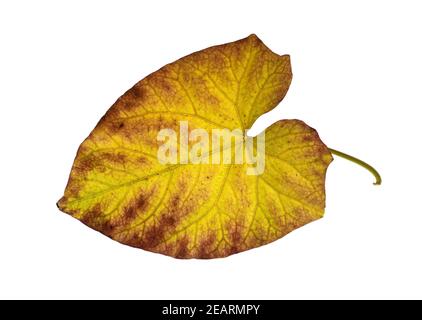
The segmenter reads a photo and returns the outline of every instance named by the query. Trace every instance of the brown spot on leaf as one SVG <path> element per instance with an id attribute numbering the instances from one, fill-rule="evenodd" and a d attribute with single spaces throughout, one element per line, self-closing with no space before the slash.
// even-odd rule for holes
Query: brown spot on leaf
<path id="1" fill-rule="evenodd" d="M 99 157 L 103 162 L 110 162 L 113 164 L 124 164 L 127 160 L 127 155 L 122 153 L 105 152 L 100 154 Z"/>
<path id="2" fill-rule="evenodd" d="M 217 238 L 216 233 L 210 231 L 209 233 L 202 238 L 200 240 L 197 254 L 198 258 L 203 259 L 207 259 L 212 257 L 211 252 Z"/>
<path id="3" fill-rule="evenodd" d="M 281 212 L 281 210 L 280 209 L 276 207 L 276 204 L 273 199 L 268 199 L 267 204 L 267 208 L 270 210 L 268 210 L 271 217 L 271 223 L 274 223 L 277 228 L 282 228 L 283 225 L 282 216 L 286 214 L 285 212 Z"/>
<path id="4" fill-rule="evenodd" d="M 177 248 L 175 253 L 175 257 L 178 258 L 185 258 L 188 256 L 189 252 L 188 246 L 189 244 L 189 239 L 186 235 L 177 240 Z"/>
<path id="5" fill-rule="evenodd" d="M 116 107 L 120 107 L 125 110 L 130 112 L 131 110 L 135 109 L 141 105 L 144 101 L 146 97 L 146 93 L 145 89 L 142 85 L 142 81 L 135 85 L 130 89 L 122 96 L 115 103 Z"/>
<path id="6" fill-rule="evenodd" d="M 311 221 L 316 220 L 309 213 L 306 209 L 299 207 L 294 207 L 291 212 L 290 214 L 290 218 L 289 222 L 287 226 L 286 234 L 287 233 L 296 229 Z"/>
<path id="7" fill-rule="evenodd" d="M 150 205 L 152 199 L 156 191 L 155 187 L 152 190 L 146 191 L 141 190 L 139 195 L 132 200 L 123 210 L 124 223 L 126 224 L 131 222 L 133 220 L 147 211 Z"/>
<path id="8" fill-rule="evenodd" d="M 116 227 L 115 225 L 111 220 L 102 218 L 103 214 L 103 213 L 101 205 L 97 202 L 88 212 L 84 214 L 80 220 L 85 224 L 98 231 L 99 231 L 108 236 L 111 236 Z"/>
<path id="9" fill-rule="evenodd" d="M 140 164 L 141 165 L 146 165 L 150 163 L 150 160 L 148 158 L 144 157 L 137 157 L 136 160 L 136 162 Z"/>
<path id="10" fill-rule="evenodd" d="M 313 135 L 305 134 L 307 135 L 303 135 L 302 140 L 304 142 L 308 142 L 316 140 L 314 136 Z"/>
<path id="11" fill-rule="evenodd" d="M 228 254 L 230 255 L 242 251 L 242 245 L 243 241 L 242 232 L 244 230 L 244 226 L 243 219 L 239 219 L 237 220 L 231 221 L 230 220 L 226 226 L 227 231 L 228 229 L 228 233 L 229 241 L 230 245 L 228 249 Z"/>
<path id="12" fill-rule="evenodd" d="M 144 99 L 146 95 L 146 93 L 145 88 L 140 84 L 142 83 L 137 83 L 130 91 L 130 92 L 133 98 L 137 99 L 138 102 Z"/>
<path id="13" fill-rule="evenodd" d="M 99 159 L 92 154 L 89 154 L 85 156 L 82 156 L 77 164 L 74 164 L 74 169 L 75 169 L 81 174 L 92 170 L 96 167 L 97 167 L 99 163 Z"/>
<path id="14" fill-rule="evenodd" d="M 125 123 L 120 120 L 115 120 L 117 121 L 112 121 L 107 124 L 107 129 L 111 136 L 115 135 L 120 133 L 118 132 L 122 132 L 126 125 L 125 124 Z"/>
<path id="15" fill-rule="evenodd" d="M 136 208 L 132 206 L 131 206 L 124 208 L 124 217 L 126 221 L 130 221 L 136 218 L 137 214 Z"/>
<path id="16" fill-rule="evenodd" d="M 161 211 L 153 224 L 146 228 L 144 235 L 141 239 L 135 239 L 139 242 L 135 245 L 143 248 L 152 249 L 156 247 L 164 241 L 168 235 L 175 231 L 181 223 L 182 219 L 188 215 L 194 209 L 193 204 L 186 203 L 184 206 L 180 206 L 180 202 L 181 200 L 179 195 L 175 193 L 170 199 L 167 206 Z M 134 243 L 134 239 L 133 238 L 130 243 Z"/>
<path id="17" fill-rule="evenodd" d="M 162 242 L 164 240 L 165 234 L 167 228 L 166 221 L 166 217 L 161 217 L 157 223 L 155 223 L 146 230 L 143 237 L 139 239 L 138 238 L 138 243 L 135 245 L 143 248 L 148 249 L 152 249 Z"/>

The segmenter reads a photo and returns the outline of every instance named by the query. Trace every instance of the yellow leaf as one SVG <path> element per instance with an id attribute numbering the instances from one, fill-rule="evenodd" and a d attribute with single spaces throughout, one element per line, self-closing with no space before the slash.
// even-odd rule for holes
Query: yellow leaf
<path id="1" fill-rule="evenodd" d="M 79 148 L 64 195 L 58 203 L 60 209 L 115 240 L 128 245 L 179 258 L 208 258 L 223 257 L 268 243 L 311 221 L 323 216 L 325 204 L 325 175 L 327 167 L 332 160 L 331 153 L 320 140 L 316 131 L 299 120 L 280 120 L 266 130 L 264 152 L 254 145 L 253 154 L 264 156 L 265 164 L 263 172 L 253 175 L 247 173 L 250 163 L 212 163 L 211 159 L 215 151 L 200 153 L 200 159 L 207 159 L 208 163 L 183 162 L 181 130 L 186 125 L 188 134 L 199 128 L 214 138 L 213 129 L 247 130 L 259 116 L 275 107 L 285 96 L 292 78 L 289 55 L 279 56 L 268 49 L 254 34 L 244 39 L 196 52 L 167 65 L 143 79 L 118 99 Z M 157 138 L 164 128 L 177 132 L 177 162 L 164 164 L 159 161 L 157 155 L 163 142 Z M 188 141 L 188 146 L 192 148 L 195 141 Z"/>

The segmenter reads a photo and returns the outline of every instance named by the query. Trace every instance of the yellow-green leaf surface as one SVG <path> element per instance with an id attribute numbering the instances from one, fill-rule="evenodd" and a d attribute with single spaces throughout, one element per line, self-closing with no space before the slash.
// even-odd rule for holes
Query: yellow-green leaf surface
<path id="1" fill-rule="evenodd" d="M 210 258 L 223 257 L 269 243 L 305 224 L 323 216 L 325 204 L 325 175 L 327 167 L 332 160 L 331 153 L 320 140 L 316 131 L 299 120 L 278 121 L 267 129 L 265 135 L 265 171 L 260 175 L 246 175 L 247 164 L 161 164 L 157 159 L 158 146 L 157 135 L 162 128 L 171 128 L 178 132 L 181 121 L 188 121 L 189 129 L 202 128 L 210 132 L 213 128 L 248 129 L 259 116 L 275 107 L 284 98 L 292 78 L 289 55 L 280 56 L 272 52 L 254 34 L 241 40 L 196 52 L 165 66 L 139 82 L 116 101 L 79 148 L 64 195 L 58 202 L 59 208 L 94 229 L 124 244 L 179 258 Z"/>

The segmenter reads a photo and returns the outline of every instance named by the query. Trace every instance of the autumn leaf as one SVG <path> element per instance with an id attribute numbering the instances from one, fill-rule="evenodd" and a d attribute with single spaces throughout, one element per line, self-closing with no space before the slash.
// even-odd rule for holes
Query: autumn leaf
<path id="1" fill-rule="evenodd" d="M 212 137 L 214 128 L 246 131 L 259 116 L 275 107 L 285 96 L 292 78 L 289 56 L 273 54 L 254 34 L 241 40 L 196 52 L 167 65 L 143 79 L 119 98 L 103 117 L 78 150 L 64 195 L 57 204 L 60 209 L 94 229 L 124 244 L 179 258 L 210 258 L 223 257 L 269 243 L 282 237 L 291 231 L 323 216 L 325 204 L 325 172 L 332 159 L 331 153 L 321 141 L 316 131 L 299 120 L 284 120 L 276 122 L 265 131 L 265 168 L 261 174 L 252 175 L 247 173 L 250 163 L 161 163 L 156 156 L 162 143 L 157 138 L 160 131 L 167 128 L 179 133 L 183 122 L 189 125 L 188 132 L 201 128 Z M 201 157 L 210 157 L 211 154 L 202 153 Z M 255 145 L 253 151 L 258 155 L 259 151 Z M 181 151 L 181 139 L 177 148 Z"/>

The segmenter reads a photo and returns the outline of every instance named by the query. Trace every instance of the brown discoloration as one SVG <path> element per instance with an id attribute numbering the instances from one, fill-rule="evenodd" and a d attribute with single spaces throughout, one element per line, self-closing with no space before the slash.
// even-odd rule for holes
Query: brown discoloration
<path id="1" fill-rule="evenodd" d="M 126 221 L 130 221 L 134 220 L 137 216 L 137 211 L 136 207 L 132 206 L 129 206 L 124 209 L 124 218 Z"/>
<path id="2" fill-rule="evenodd" d="M 103 218 L 103 210 L 100 204 L 98 203 L 97 203 L 86 213 L 80 218 L 81 222 L 98 231 L 99 231 L 108 236 L 111 236 L 116 227 L 116 225 L 110 220 L 109 219 L 105 220 Z"/>
<path id="3" fill-rule="evenodd" d="M 147 228 L 142 238 L 138 237 L 138 236 L 133 238 L 129 240 L 130 245 L 137 247 L 142 248 L 149 250 L 153 249 L 164 241 L 168 231 L 174 229 L 176 225 L 177 218 L 171 215 L 167 214 L 162 214 L 154 223 Z"/>
<path id="4" fill-rule="evenodd" d="M 208 67 L 209 69 L 212 68 L 211 72 L 212 71 L 217 71 L 223 70 L 227 68 L 227 64 L 225 59 L 224 56 L 221 55 L 221 51 L 214 51 L 216 52 L 211 52 L 208 56 Z"/>
<path id="5" fill-rule="evenodd" d="M 134 198 L 134 200 L 129 203 L 123 210 L 123 224 L 127 224 L 129 223 L 146 212 L 150 206 L 151 200 L 154 196 L 156 192 L 156 187 L 148 191 L 141 190 L 138 196 Z"/>
<path id="6" fill-rule="evenodd" d="M 181 202 L 180 196 L 178 194 L 174 194 L 170 199 L 165 209 L 161 211 L 153 224 L 146 228 L 143 238 L 136 237 L 138 238 L 129 239 L 130 245 L 151 250 L 162 244 L 169 235 L 176 230 L 179 225 L 181 225 L 181 221 L 193 210 L 193 205 L 187 204 L 184 206 L 180 206 Z"/>
<path id="7" fill-rule="evenodd" d="M 122 127 L 120 121 L 109 122 L 107 129 L 110 135 L 117 135 L 125 141 L 135 143 L 141 142 L 147 146 L 157 146 L 157 135 L 160 130 L 169 128 L 175 130 L 177 129 L 174 123 L 174 119 L 168 119 L 161 116 L 160 117 L 148 119 L 146 122 L 145 119 L 138 119 L 136 118 L 126 121 Z"/>
<path id="8" fill-rule="evenodd" d="M 111 121 L 112 121 L 116 118 L 120 117 L 120 110 L 116 107 L 119 102 L 121 98 L 121 96 L 105 114 L 99 121 L 96 126 L 94 130 L 90 135 L 87 140 L 93 138 L 93 134 L 98 130 L 99 130 L 105 126 Z"/>
<path id="9" fill-rule="evenodd" d="M 277 228 L 282 228 L 283 226 L 283 222 L 281 217 L 287 213 L 285 212 L 280 212 L 280 211 L 277 207 L 275 202 L 271 199 L 270 198 L 267 202 L 267 206 L 269 209 L 269 213 L 271 217 L 272 221 L 272 223 L 274 223 Z"/>
<path id="10" fill-rule="evenodd" d="M 147 97 L 145 88 L 143 86 L 142 81 L 141 81 L 136 84 L 117 100 L 113 107 L 117 109 L 120 108 L 127 112 L 129 112 L 139 107 L 145 102 L 146 98 Z"/>
<path id="11" fill-rule="evenodd" d="M 264 244 L 268 242 L 267 235 L 267 229 L 270 227 L 267 225 L 265 225 L 261 222 L 255 222 L 254 224 L 254 228 L 251 230 L 254 231 L 250 234 L 249 239 L 250 239 L 248 245 L 254 247 L 256 247 Z"/>
<path id="12" fill-rule="evenodd" d="M 309 214 L 309 212 L 303 208 L 298 208 L 294 207 L 291 212 L 289 216 L 290 218 L 289 222 L 286 227 L 286 234 L 316 219 Z"/>
<path id="13" fill-rule="evenodd" d="M 89 224 L 93 222 L 95 222 L 96 219 L 102 215 L 102 209 L 100 204 L 98 203 L 97 203 L 86 213 L 85 213 L 81 219 L 81 221 L 87 224 Z"/>
<path id="14" fill-rule="evenodd" d="M 107 152 L 99 154 L 99 158 L 103 161 L 105 162 L 109 162 L 113 164 L 125 164 L 127 161 L 127 155 L 123 153 L 118 153 Z"/>
<path id="15" fill-rule="evenodd" d="M 133 247 L 139 248 L 151 251 L 153 251 L 154 245 L 158 243 L 162 237 L 162 231 L 158 230 L 156 226 L 156 223 L 149 228 L 148 232 L 144 232 L 143 234 L 140 234 L 136 231 L 127 235 L 122 242 L 129 245 Z"/>
<path id="16" fill-rule="evenodd" d="M 154 87 L 155 93 L 159 95 L 161 99 L 168 101 L 173 98 L 179 99 L 180 97 L 175 87 L 171 84 L 169 80 L 171 77 L 172 70 L 168 70 L 174 68 L 170 65 L 162 68 L 153 77 L 152 75 L 147 78 L 147 82 L 150 86 Z"/>
<path id="17" fill-rule="evenodd" d="M 125 128 L 125 124 L 123 121 L 119 120 L 115 121 L 112 121 L 108 122 L 106 126 L 107 130 L 110 134 L 111 135 L 119 134 Z"/>
<path id="18" fill-rule="evenodd" d="M 136 159 L 136 163 L 137 163 L 142 166 L 150 164 L 150 160 L 146 157 L 137 157 Z"/>
<path id="19" fill-rule="evenodd" d="M 134 232 L 129 235 L 123 238 L 123 240 L 120 240 L 120 242 L 136 248 L 144 248 L 142 245 L 142 237 L 139 233 L 135 232 Z"/>
<path id="20" fill-rule="evenodd" d="M 92 154 L 88 154 L 90 155 L 83 156 L 79 159 L 78 163 L 75 163 L 73 167 L 74 170 L 78 171 L 79 174 L 82 174 L 92 170 L 95 168 L 99 165 L 99 158 Z"/>
<path id="21" fill-rule="evenodd" d="M 217 239 L 216 232 L 209 231 L 204 237 L 200 239 L 199 244 L 197 251 L 197 257 L 201 259 L 207 259 L 212 257 L 211 253 Z"/>
<path id="22" fill-rule="evenodd" d="M 174 229 L 178 224 L 180 217 L 174 210 L 177 210 L 175 209 L 174 209 L 168 213 L 163 214 L 161 220 L 160 218 L 160 222 L 165 229 Z"/>
<path id="23" fill-rule="evenodd" d="M 189 254 L 189 248 L 188 248 L 190 240 L 189 239 L 186 235 L 177 240 L 177 248 L 174 256 L 177 258 L 187 258 Z"/>
<path id="24" fill-rule="evenodd" d="M 136 202 L 137 210 L 141 212 L 145 211 L 148 207 L 150 202 L 150 198 L 151 198 L 153 193 L 151 192 L 148 194 L 143 194 L 139 196 Z"/>
<path id="25" fill-rule="evenodd" d="M 306 134 L 308 135 L 303 135 L 302 138 L 302 142 L 308 143 L 307 142 L 315 141 L 317 140 L 315 136 L 310 134 Z"/>
<path id="26" fill-rule="evenodd" d="M 194 98 L 199 101 L 202 105 L 206 105 L 213 108 L 217 109 L 218 106 L 220 106 L 220 101 L 211 91 L 206 82 L 203 78 L 199 77 L 196 77 L 192 79 L 192 89 Z"/>
<path id="27" fill-rule="evenodd" d="M 109 237 L 112 237 L 117 227 L 117 225 L 110 220 L 105 220 L 107 221 L 98 222 L 97 225 L 99 227 L 96 227 L 98 231 L 99 231 L 103 233 Z"/>
<path id="28" fill-rule="evenodd" d="M 152 249 L 164 241 L 166 234 L 171 227 L 175 225 L 175 218 L 167 214 L 163 214 L 157 219 L 158 221 L 151 226 L 145 231 L 144 236 L 140 239 L 137 245 L 142 248 L 148 249 Z"/>
<path id="29" fill-rule="evenodd" d="M 226 230 L 228 230 L 228 234 L 230 246 L 227 248 L 228 254 L 229 255 L 237 253 L 241 251 L 243 251 L 243 234 L 242 234 L 245 229 L 244 221 L 243 219 L 239 217 L 239 219 L 232 221 L 228 222 L 226 226 Z"/>
<path id="30" fill-rule="evenodd" d="M 141 84 L 140 82 L 133 87 L 132 88 L 129 92 L 133 98 L 137 100 L 138 103 L 143 100 L 146 96 L 146 91 L 145 89 Z"/>
<path id="31" fill-rule="evenodd" d="M 178 242 L 176 241 L 172 242 L 168 242 L 161 244 L 161 245 L 151 249 L 152 252 L 160 253 L 164 253 L 165 251 L 165 254 L 170 256 L 175 257 L 177 249 Z"/>

